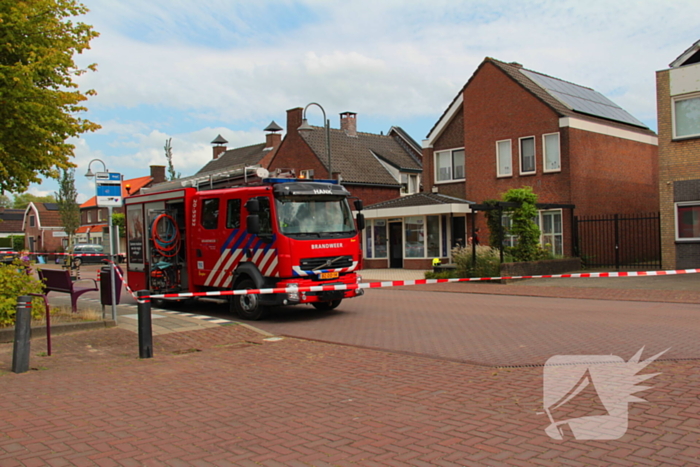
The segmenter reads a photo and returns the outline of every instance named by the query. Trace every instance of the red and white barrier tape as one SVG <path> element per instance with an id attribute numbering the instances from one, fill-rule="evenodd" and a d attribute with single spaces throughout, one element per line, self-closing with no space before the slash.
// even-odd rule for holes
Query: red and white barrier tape
<path id="1" fill-rule="evenodd" d="M 55 252 L 33 252 L 11 251 L 4 251 L 1 253 L 6 254 L 28 255 L 39 256 L 73 256 L 77 257 L 90 256 L 109 256 L 109 253 L 77 253 Z M 118 253 L 114 256 L 125 256 L 125 253 Z"/>
<path id="2" fill-rule="evenodd" d="M 581 273 L 550 275 L 508 276 L 494 277 L 468 278 L 436 279 L 409 280 L 401 281 L 386 281 L 339 285 L 275 288 L 240 290 L 232 290 L 213 292 L 203 292 L 160 294 L 149 295 L 151 299 L 170 298 L 182 298 L 255 294 L 264 294 L 336 291 L 418 285 L 464 282 L 479 282 L 497 280 L 526 279 L 555 278 L 595 278 L 618 277 L 637 277 L 660 276 L 700 273 L 700 269 L 687 269 L 683 270 L 614 272 Z"/>

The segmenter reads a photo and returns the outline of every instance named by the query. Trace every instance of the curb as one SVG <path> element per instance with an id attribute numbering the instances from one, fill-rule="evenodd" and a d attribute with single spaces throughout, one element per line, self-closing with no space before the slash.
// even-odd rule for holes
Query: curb
<path id="1" fill-rule="evenodd" d="M 103 321 L 97 321 L 78 323 L 65 323 L 55 324 L 51 326 L 51 335 L 57 335 L 80 331 L 109 328 L 117 325 L 114 320 L 105 320 Z M 10 343 L 14 342 L 15 332 L 15 327 L 0 329 L 0 343 Z M 46 336 L 46 326 L 39 326 L 31 328 L 31 338 L 38 338 Z"/>

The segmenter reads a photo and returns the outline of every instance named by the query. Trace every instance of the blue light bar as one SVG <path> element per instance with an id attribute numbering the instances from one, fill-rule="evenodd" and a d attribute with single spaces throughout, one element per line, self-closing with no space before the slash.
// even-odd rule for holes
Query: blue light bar
<path id="1" fill-rule="evenodd" d="M 336 184 L 340 183 L 336 180 L 309 179 L 287 178 L 267 178 L 263 179 L 263 183 L 269 183 L 273 184 L 278 183 L 301 182 L 317 183 Z"/>

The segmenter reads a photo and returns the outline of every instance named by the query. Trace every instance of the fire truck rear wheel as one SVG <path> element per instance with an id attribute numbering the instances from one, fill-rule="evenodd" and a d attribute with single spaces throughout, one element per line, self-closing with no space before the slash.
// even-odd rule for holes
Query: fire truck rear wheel
<path id="1" fill-rule="evenodd" d="M 75 267 L 80 267 L 82 263 L 82 259 L 78 257 L 76 258 L 74 258 L 72 262 L 74 268 Z"/>
<path id="2" fill-rule="evenodd" d="M 316 302 L 312 304 L 317 310 L 324 311 L 329 311 L 334 309 L 338 307 L 343 299 L 338 299 L 333 301 L 325 302 Z"/>
<path id="3" fill-rule="evenodd" d="M 254 295 L 240 295 L 232 297 L 232 301 L 233 309 L 240 318 L 248 320 L 259 320 L 263 318 L 267 315 L 267 309 L 260 304 L 259 295 Z M 236 290 L 247 289 L 255 289 L 257 288 L 252 280 L 246 279 L 239 283 L 235 288 Z"/>

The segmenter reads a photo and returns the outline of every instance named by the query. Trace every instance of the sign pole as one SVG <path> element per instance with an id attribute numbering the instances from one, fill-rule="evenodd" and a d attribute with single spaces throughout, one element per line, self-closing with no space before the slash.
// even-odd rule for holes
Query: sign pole
<path id="1" fill-rule="evenodd" d="M 110 258 L 110 276 L 111 296 L 112 320 L 117 321 L 116 295 L 115 274 L 114 263 L 115 259 L 114 255 L 114 251 L 113 222 L 112 215 L 113 209 L 110 205 L 108 208 L 108 224 L 109 230 L 110 252 L 109 256 Z"/>

